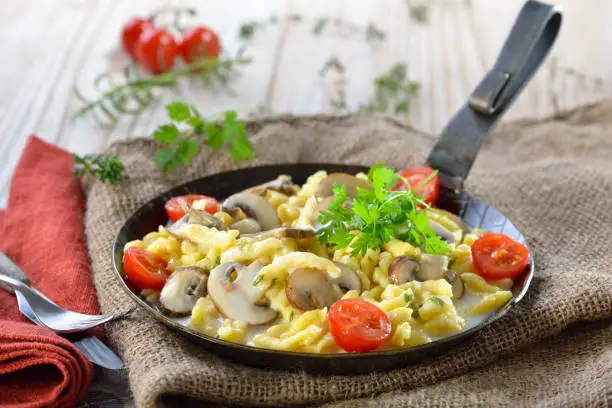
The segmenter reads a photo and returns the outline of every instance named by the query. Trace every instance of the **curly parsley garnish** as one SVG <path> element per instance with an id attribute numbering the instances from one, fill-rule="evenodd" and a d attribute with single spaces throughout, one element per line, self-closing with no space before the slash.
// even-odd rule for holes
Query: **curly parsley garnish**
<path id="1" fill-rule="evenodd" d="M 377 249 L 394 237 L 412 244 L 431 254 L 448 254 L 447 244 L 428 226 L 428 218 L 422 208 L 427 207 L 421 197 L 409 189 L 405 191 L 391 191 L 400 176 L 392 169 L 378 164 L 370 169 L 368 176 L 372 189 L 357 188 L 357 198 L 350 200 L 344 185 L 333 185 L 334 197 L 327 210 L 320 213 L 318 220 L 323 226 L 316 233 L 323 243 L 331 244 L 334 249 L 344 248 L 350 245 L 352 255 L 365 255 L 368 249 Z M 428 182 L 429 178 L 423 181 L 422 185 Z M 430 177 L 435 176 L 435 171 Z"/>

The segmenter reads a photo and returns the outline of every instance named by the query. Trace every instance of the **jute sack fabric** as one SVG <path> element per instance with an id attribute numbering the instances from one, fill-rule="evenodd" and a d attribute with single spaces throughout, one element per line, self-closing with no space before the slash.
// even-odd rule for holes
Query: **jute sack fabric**
<path id="1" fill-rule="evenodd" d="M 363 406 L 537 406 L 574 407 L 612 405 L 612 182 L 612 101 L 580 110 L 558 119 L 502 125 L 487 141 L 468 179 L 468 189 L 508 215 L 525 235 L 536 259 L 536 273 L 530 291 L 517 308 L 471 341 L 433 359 L 394 371 L 356 376 L 314 376 L 303 373 L 260 370 L 225 361 L 173 333 L 138 309 L 132 317 L 107 325 L 107 337 L 126 362 L 131 387 L 137 406 L 149 408 L 174 395 L 200 398 L 196 406 L 224 405 L 261 406 L 319 405 L 348 407 Z M 334 162 L 370 165 L 380 161 L 396 168 L 422 163 L 436 137 L 418 131 L 397 120 L 386 117 L 345 116 L 290 117 L 280 116 L 249 121 L 246 125 L 257 155 L 252 165 L 287 162 Z M 127 167 L 127 180 L 120 188 L 93 182 L 87 185 L 86 235 L 99 302 L 103 313 L 122 311 L 134 306 L 112 272 L 111 243 L 126 217 L 148 200 L 179 183 L 239 167 L 223 152 L 201 154 L 189 167 L 164 176 L 158 170 L 153 158 L 157 147 L 154 141 L 143 139 L 114 144 L 109 151 L 120 155 Z"/>

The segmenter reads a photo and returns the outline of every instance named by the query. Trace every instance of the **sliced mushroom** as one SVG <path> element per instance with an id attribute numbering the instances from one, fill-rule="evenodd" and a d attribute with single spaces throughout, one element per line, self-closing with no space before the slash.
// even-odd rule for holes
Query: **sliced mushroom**
<path id="1" fill-rule="evenodd" d="M 258 221 L 252 218 L 244 218 L 232 224 L 229 228 L 237 230 L 242 234 L 252 234 L 260 232 L 262 230 L 261 226 Z"/>
<path id="2" fill-rule="evenodd" d="M 201 268 L 193 267 L 184 267 L 176 270 L 167 280 L 160 294 L 159 301 L 162 310 L 168 314 L 181 316 L 190 314 L 192 310 L 199 298 L 206 295 L 206 273 Z"/>
<path id="3" fill-rule="evenodd" d="M 336 184 L 345 185 L 348 197 L 357 198 L 357 187 L 366 189 L 370 188 L 369 184 L 365 181 L 354 176 L 344 173 L 332 173 L 323 179 L 319 184 L 315 193 L 316 197 L 321 198 L 331 196 L 333 195 L 333 186 Z"/>
<path id="4" fill-rule="evenodd" d="M 239 208 L 250 217 L 258 221 L 263 230 L 267 230 L 280 227 L 281 223 L 277 215 L 275 208 L 264 198 L 260 196 L 243 192 L 235 194 L 226 199 L 223 204 L 223 207 L 231 210 L 235 208 Z"/>
<path id="5" fill-rule="evenodd" d="M 463 280 L 460 275 L 452 271 L 449 270 L 445 272 L 444 277 L 451 285 L 453 298 L 455 301 L 463 297 L 465 290 L 465 286 Z"/>
<path id="6" fill-rule="evenodd" d="M 285 292 L 288 300 L 293 307 L 302 310 L 312 310 L 330 306 L 343 295 L 341 291 L 330 279 L 328 274 L 325 270 L 314 268 L 299 267 L 291 269 L 289 277 L 286 282 Z"/>
<path id="7" fill-rule="evenodd" d="M 242 220 L 240 219 L 248 218 L 244 211 L 237 207 L 235 208 L 226 208 L 222 207 L 222 210 L 231 216 L 233 220 Z"/>
<path id="8" fill-rule="evenodd" d="M 435 221 L 430 219 L 428 222 L 429 227 L 433 229 L 435 233 L 447 242 L 450 243 L 461 242 L 463 235 L 463 230 L 459 229 L 452 231 L 441 224 Z"/>
<path id="9" fill-rule="evenodd" d="M 443 238 L 446 241 L 450 243 L 460 242 L 463 238 L 463 234 L 469 232 L 469 229 L 465 223 L 456 215 L 444 210 L 435 208 L 427 210 L 426 214 L 429 218 L 428 223 L 430 227 L 434 230 L 436 234 Z M 452 224 L 456 228 L 451 228 L 443 222 L 445 218 L 450 221 L 451 226 Z"/>
<path id="10" fill-rule="evenodd" d="M 251 285 L 244 285 L 244 290 L 248 297 L 255 305 L 263 306 L 267 304 L 267 301 L 264 297 L 265 293 L 267 289 L 266 285 L 262 284 L 254 285 L 252 284 L 256 277 L 258 273 L 264 266 L 261 262 L 255 261 L 248 266 L 240 270 L 239 273 L 240 274 L 239 279 L 247 282 L 251 282 Z"/>
<path id="11" fill-rule="evenodd" d="M 332 196 L 328 196 L 330 197 L 326 197 L 319 200 L 311 216 L 311 224 L 316 228 L 320 227 L 321 225 L 318 221 L 319 215 L 324 211 L 328 211 L 329 205 L 333 200 L 335 198 Z"/>
<path id="12" fill-rule="evenodd" d="M 250 194 L 263 195 L 269 190 L 276 191 L 288 195 L 295 195 L 299 191 L 299 187 L 294 184 L 290 176 L 285 175 L 281 175 L 276 179 L 268 182 L 248 189 L 243 191 Z"/>
<path id="13" fill-rule="evenodd" d="M 274 237 L 275 238 L 294 238 L 298 239 L 309 238 L 315 237 L 315 230 L 311 229 L 303 228 L 291 228 L 281 227 L 253 234 L 246 234 L 242 236 L 245 237 L 257 239 L 262 239 Z"/>
<path id="14" fill-rule="evenodd" d="M 168 233 L 180 239 L 187 239 L 182 230 L 187 224 L 196 224 L 205 226 L 209 228 L 215 228 L 221 231 L 227 230 L 227 226 L 223 222 L 223 221 L 211 215 L 206 211 L 190 208 L 185 215 L 167 228 Z"/>
<path id="15" fill-rule="evenodd" d="M 417 275 L 420 270 L 420 264 L 415 260 L 407 256 L 403 255 L 395 258 L 391 264 L 389 268 L 389 278 L 390 282 L 396 285 L 400 285 L 410 281 L 417 280 Z"/>
<path id="16" fill-rule="evenodd" d="M 449 260 L 447 256 L 440 255 L 426 254 L 422 254 L 420 260 L 420 266 L 419 270 L 415 274 L 416 278 L 421 281 L 442 279 L 448 267 Z"/>
<path id="17" fill-rule="evenodd" d="M 346 291 L 355 290 L 361 293 L 361 280 L 355 271 L 347 265 L 343 263 L 338 262 L 334 262 L 339 268 L 341 272 L 340 276 L 332 281 L 335 283 L 342 289 Z"/>
<path id="18" fill-rule="evenodd" d="M 246 267 L 242 264 L 237 262 L 229 262 L 220 265 L 211 271 L 208 281 L 207 287 L 209 296 L 221 314 L 228 318 L 240 321 L 250 325 L 262 325 L 275 320 L 277 316 L 277 312 L 267 307 L 256 305 L 253 299 L 253 280 L 248 278 L 249 274 Z"/>
<path id="19" fill-rule="evenodd" d="M 207 211 L 191 208 L 187 213 L 188 218 L 188 222 L 192 224 L 198 224 L 206 226 L 210 228 L 215 228 L 219 230 L 227 230 L 227 227 L 223 221 L 207 212 Z"/>

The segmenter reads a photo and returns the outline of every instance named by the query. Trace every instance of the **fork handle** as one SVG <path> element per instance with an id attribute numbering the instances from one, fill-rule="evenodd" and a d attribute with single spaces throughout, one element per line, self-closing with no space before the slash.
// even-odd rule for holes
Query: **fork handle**
<path id="1" fill-rule="evenodd" d="M 15 287 L 19 288 L 20 285 L 18 285 L 14 282 L 10 284 L 7 280 L 1 279 L 2 277 L 6 277 L 11 278 L 21 284 L 28 286 L 30 286 L 31 282 L 27 275 L 13 262 L 7 257 L 4 253 L 0 252 L 0 288 L 1 287 L 6 290 L 10 293 L 14 295 L 15 294 L 14 289 Z"/>

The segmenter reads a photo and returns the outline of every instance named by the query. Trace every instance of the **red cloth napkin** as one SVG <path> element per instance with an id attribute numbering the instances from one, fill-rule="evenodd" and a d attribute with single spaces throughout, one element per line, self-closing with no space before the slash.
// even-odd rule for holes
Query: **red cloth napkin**
<path id="1" fill-rule="evenodd" d="M 63 307 L 85 313 L 100 313 L 90 272 L 84 234 L 84 199 L 80 184 L 72 173 L 72 156 L 67 152 L 31 135 L 27 143 L 12 180 L 7 208 L 0 211 L 0 249 L 31 278 L 33 286 Z M 76 405 L 84 395 L 92 379 L 94 367 L 72 343 L 48 330 L 35 326 L 20 314 L 14 297 L 0 288 L 0 408 L 53 407 L 70 407 Z"/>

